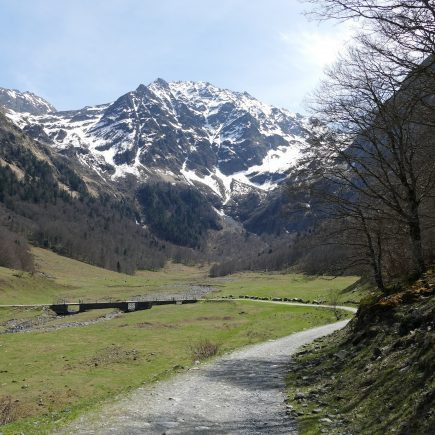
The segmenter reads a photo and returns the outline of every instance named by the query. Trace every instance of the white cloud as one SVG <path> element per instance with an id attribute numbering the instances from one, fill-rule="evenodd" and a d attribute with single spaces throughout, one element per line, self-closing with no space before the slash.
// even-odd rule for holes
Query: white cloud
<path id="1" fill-rule="evenodd" d="M 322 30 L 318 27 L 312 29 L 287 32 L 280 32 L 279 39 L 289 47 L 296 61 L 301 61 L 306 64 L 319 68 L 324 67 L 334 62 L 341 51 L 346 47 L 346 43 L 350 41 L 356 30 L 353 25 L 342 24 L 338 27 L 326 30 Z"/>

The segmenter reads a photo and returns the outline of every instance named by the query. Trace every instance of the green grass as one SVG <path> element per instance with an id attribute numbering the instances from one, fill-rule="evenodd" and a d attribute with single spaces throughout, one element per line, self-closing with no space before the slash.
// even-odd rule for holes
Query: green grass
<path id="1" fill-rule="evenodd" d="M 45 332 L 32 332 L 1 335 L 0 372 L 1 395 L 12 397 L 16 422 L 2 427 L 4 434 L 21 432 L 28 433 L 50 430 L 74 417 L 79 413 L 115 395 L 136 387 L 162 379 L 188 367 L 192 364 L 189 348 L 191 344 L 205 338 L 220 345 L 220 351 L 225 352 L 244 345 L 282 336 L 304 329 L 335 321 L 332 310 L 240 301 L 206 302 L 191 305 L 175 306 L 156 306 L 150 310 L 126 314 L 114 319 L 79 328 L 68 328 Z M 80 315 L 68 317 L 72 321 Z"/>
<path id="2" fill-rule="evenodd" d="M 358 281 L 358 277 L 353 276 L 335 277 L 313 277 L 300 274 L 284 273 L 273 273 L 245 272 L 232 275 L 227 277 L 210 279 L 210 283 L 218 290 L 213 296 L 225 296 L 232 295 L 237 297 L 241 295 L 245 295 L 263 297 L 277 297 L 300 298 L 308 300 L 322 300 L 329 302 L 335 293 L 338 293 L 340 303 L 347 303 L 350 301 L 358 302 L 362 294 L 357 287 L 355 291 L 346 292 L 345 289 Z"/>
<path id="3" fill-rule="evenodd" d="M 335 321 L 334 313 L 327 309 L 264 304 L 247 301 L 227 301 L 178 306 L 156 306 L 150 310 L 120 315 L 113 319 L 78 327 L 63 328 L 67 322 L 92 322 L 107 314 L 109 310 L 97 310 L 64 317 L 55 317 L 43 308 L 0 308 L 0 333 L 21 321 L 37 323 L 37 329 L 31 332 L 0 335 L 0 398 L 10 397 L 12 401 L 12 415 L 17 422 L 1 427 L 4 433 L 28 433 L 49 431 L 109 398 L 144 384 L 152 383 L 186 369 L 192 364 L 190 352 L 191 344 L 206 339 L 219 344 L 220 352 L 226 352 L 241 346 L 282 336 L 304 329 Z M 300 297 L 306 299 L 327 299 L 332 292 L 342 290 L 357 280 L 356 276 L 332 279 L 307 277 L 302 275 L 273 273 L 241 273 L 223 278 L 208 278 L 208 267 L 189 267 L 171 263 L 159 271 L 139 271 L 133 276 L 113 272 L 63 257 L 43 249 L 32 248 L 37 267 L 34 274 L 23 273 L 0 267 L 0 304 L 26 304 L 49 303 L 59 300 L 75 301 L 79 300 L 126 299 L 138 295 L 186 292 L 193 285 L 207 285 L 214 289 L 212 296 L 237 295 L 243 294 L 277 297 Z M 343 294 L 343 298 L 357 300 L 361 294 L 357 291 Z"/>
<path id="4" fill-rule="evenodd" d="M 125 299 L 138 295 L 166 292 L 177 293 L 185 292 L 191 284 L 195 284 L 207 276 L 207 268 L 191 267 L 170 263 L 164 269 L 157 271 L 139 271 L 134 276 L 118 273 L 64 257 L 47 250 L 36 248 L 31 248 L 36 262 L 36 271 L 33 275 L 0 267 L 0 304 L 27 304 L 50 303 L 64 299 L 68 301 L 106 299 L 110 298 L 119 299 Z"/>
<path id="5" fill-rule="evenodd" d="M 314 277 L 290 273 L 279 273 L 245 272 L 218 278 L 208 278 L 208 267 L 192 267 L 171 263 L 159 271 L 138 271 L 134 276 L 118 273 L 60 256 L 50 251 L 38 248 L 31 248 L 36 261 L 36 271 L 33 275 L 0 267 L 0 304 L 27 304 L 50 303 L 62 300 L 74 301 L 83 300 L 125 299 L 140 295 L 170 293 L 185 293 L 193 285 L 202 285 L 211 286 L 215 291 L 212 296 L 243 295 L 275 297 L 295 297 L 310 300 L 322 300 L 329 302 L 339 292 L 339 303 L 358 302 L 365 291 L 358 287 L 350 291 L 343 291 L 358 280 L 356 276 L 336 277 Z"/>

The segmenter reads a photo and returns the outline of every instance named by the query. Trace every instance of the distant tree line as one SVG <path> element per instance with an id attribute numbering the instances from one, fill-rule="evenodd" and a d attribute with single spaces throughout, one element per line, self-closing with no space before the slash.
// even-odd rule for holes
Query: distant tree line
<path id="1" fill-rule="evenodd" d="M 60 254 L 119 272 L 132 273 L 137 269 L 156 269 L 162 267 L 167 259 L 166 246 L 136 223 L 137 216 L 134 211 L 126 202 L 114 200 L 105 195 L 95 198 L 89 195 L 81 195 L 75 199 L 68 193 L 58 188 L 56 181 L 46 175 L 40 178 L 18 180 L 12 170 L 6 167 L 0 167 L 0 201 L 3 205 L 2 209 L 3 225 L 15 233 L 25 235 L 32 244 L 52 250 Z M 47 166 L 42 166 L 44 175 Z"/>

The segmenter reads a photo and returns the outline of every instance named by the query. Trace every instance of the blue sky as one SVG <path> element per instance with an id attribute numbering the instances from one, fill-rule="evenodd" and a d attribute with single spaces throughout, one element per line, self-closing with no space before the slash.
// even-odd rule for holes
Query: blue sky
<path id="1" fill-rule="evenodd" d="M 302 15 L 305 5 L 296 0 L 23 0 L 0 0 L 0 86 L 31 91 L 45 98 L 61 110 L 72 109 L 111 101 L 142 83 L 146 84 L 159 77 L 169 80 L 202 80 L 233 90 L 246 91 L 264 102 L 295 111 L 304 112 L 303 99 L 316 85 L 326 64 L 332 62 L 345 41 L 350 37 L 349 27 L 330 23 L 321 25 L 309 21 Z"/>

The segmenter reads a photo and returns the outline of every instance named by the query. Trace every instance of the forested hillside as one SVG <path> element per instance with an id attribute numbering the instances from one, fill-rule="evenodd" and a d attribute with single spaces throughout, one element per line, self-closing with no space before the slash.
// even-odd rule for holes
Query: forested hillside
<path id="1" fill-rule="evenodd" d="M 218 220 L 218 216 L 211 206 L 201 193 L 188 186 L 178 185 L 173 185 L 169 183 L 144 184 L 138 189 L 136 197 L 140 204 L 144 219 L 147 224 L 154 233 L 159 237 L 179 245 L 194 247 L 198 247 L 206 231 L 210 229 L 219 230 L 221 227 Z"/>
<path id="2" fill-rule="evenodd" d="M 169 249 L 137 223 L 138 216 L 133 207 L 125 200 L 115 198 L 102 194 L 96 197 L 89 194 L 86 184 L 70 167 L 67 160 L 63 160 L 58 156 L 54 157 L 46 148 L 33 141 L 11 124 L 0 113 L 0 140 L 2 145 L 0 151 L 0 223 L 2 227 L 1 238 L 0 265 L 28 269 L 32 268 L 31 260 L 27 252 L 27 240 L 35 245 L 49 248 L 63 255 L 114 270 L 131 273 L 138 268 L 157 268 L 162 266 L 168 256 Z"/>

